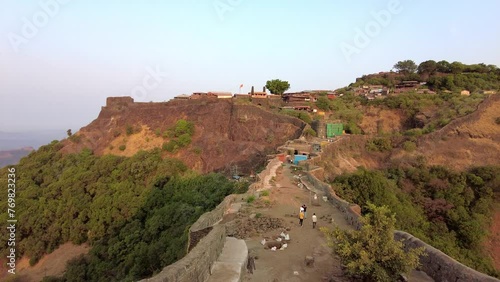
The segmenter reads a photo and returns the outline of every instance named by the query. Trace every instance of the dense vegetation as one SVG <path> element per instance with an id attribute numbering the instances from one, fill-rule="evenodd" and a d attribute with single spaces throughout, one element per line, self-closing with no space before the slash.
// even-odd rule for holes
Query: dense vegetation
<path id="1" fill-rule="evenodd" d="M 475 111 L 479 103 L 485 99 L 485 95 L 481 94 L 474 94 L 470 96 L 464 96 L 457 94 L 449 93 L 445 93 L 438 95 L 423 95 L 410 92 L 394 96 L 390 96 L 385 99 L 379 99 L 367 102 L 366 104 L 393 109 L 401 109 L 405 115 L 407 120 L 406 125 L 407 129 L 411 131 L 406 134 L 411 135 L 418 135 L 432 132 L 437 129 L 441 128 L 450 122 L 455 119 L 469 114 Z M 431 117 L 426 116 L 432 113 Z"/>
<path id="2" fill-rule="evenodd" d="M 330 118 L 342 122 L 347 133 L 355 134 L 359 134 L 363 133 L 359 126 L 364 116 L 364 108 L 370 106 L 391 109 L 400 109 L 405 116 L 405 126 L 407 135 L 416 136 L 432 132 L 446 125 L 453 120 L 471 113 L 476 110 L 478 104 L 484 100 L 486 96 L 483 94 L 473 94 L 470 96 L 464 96 L 454 93 L 443 93 L 436 95 L 425 95 L 409 92 L 370 101 L 360 96 L 354 96 L 352 92 L 345 90 L 343 96 L 332 100 L 330 100 L 324 96 L 320 96 L 316 102 L 316 106 L 321 109 L 331 111 Z"/>
<path id="3" fill-rule="evenodd" d="M 169 138 L 169 141 L 163 143 L 162 149 L 171 152 L 175 152 L 181 148 L 188 146 L 191 143 L 195 128 L 194 123 L 181 119 L 179 119 L 173 127 L 166 130 L 163 134 L 164 138 Z M 159 133 L 156 134 L 159 136 Z"/>
<path id="4" fill-rule="evenodd" d="M 189 226 L 196 221 L 201 214 L 212 209 L 227 195 L 235 192 L 234 184 L 221 175 L 215 174 L 210 174 L 205 176 L 193 175 L 188 176 L 159 179 L 144 204 L 133 218 L 114 232 L 98 241 L 94 244 L 89 257 L 82 257 L 70 262 L 63 278 L 55 281 L 135 281 L 141 278 L 147 277 L 160 270 L 166 265 L 173 263 L 184 256 L 186 251 L 187 233 Z"/>
<path id="5" fill-rule="evenodd" d="M 493 65 L 477 64 L 468 65 L 458 62 L 449 63 L 445 61 L 436 62 L 431 60 L 423 62 L 418 65 L 410 60 L 396 62 L 394 68 L 397 72 L 386 72 L 363 76 L 347 87 L 335 91 L 338 96 L 334 99 L 329 99 L 326 92 L 317 92 L 316 101 L 307 103 L 312 107 L 316 107 L 322 111 L 328 112 L 328 118 L 330 122 L 342 122 L 346 133 L 355 134 L 363 134 L 360 125 L 367 107 L 373 107 L 402 110 L 405 117 L 404 127 L 408 135 L 414 136 L 429 133 L 446 125 L 453 120 L 471 113 L 476 110 L 478 104 L 488 96 L 479 90 L 500 91 L 500 68 Z M 406 80 L 412 80 L 426 83 L 419 88 L 424 88 L 424 93 L 419 93 L 414 89 L 395 95 L 383 96 L 385 98 L 370 100 L 356 94 L 356 87 L 372 85 L 381 85 L 387 87 L 392 93 L 398 84 Z M 314 121 L 323 118 L 320 116 L 300 111 L 288 110 L 282 110 L 281 113 L 296 117 L 312 125 Z M 472 93 L 469 97 L 460 95 L 460 90 L 468 90 Z M 424 94 L 429 88 L 437 92 L 433 94 Z"/>
<path id="6" fill-rule="evenodd" d="M 17 185 L 16 208 L 18 223 L 16 242 L 17 256 L 29 256 L 33 265 L 45 254 L 54 251 L 60 244 L 70 241 L 76 244 L 87 242 L 93 247 L 90 255 L 72 263 L 65 279 L 71 281 L 133 280 L 150 275 L 185 255 L 187 229 L 201 214 L 214 208 L 226 195 L 241 191 L 235 184 L 216 174 L 201 176 L 188 171 L 184 164 L 174 159 L 162 159 L 160 150 L 142 151 L 130 158 L 108 155 L 100 157 L 93 155 L 90 150 L 84 150 L 80 153 L 64 155 L 59 151 L 62 145 L 56 141 L 23 158 L 16 168 Z M 1 232 L 0 244 L 6 244 L 7 232 L 4 228 Z M 1 213 L 0 220 L 7 221 L 6 213 Z M 3 169 L 0 178 L 8 174 Z M 2 249 L 2 256 L 6 255 L 6 249 Z M 5 199 L 2 204 L 6 206 Z"/>
<path id="7" fill-rule="evenodd" d="M 356 134 L 361 134 L 362 132 L 358 125 L 362 120 L 363 116 L 363 112 L 360 107 L 364 101 L 361 97 L 356 97 L 350 94 L 351 93 L 346 93 L 346 95 L 336 99 L 328 101 L 328 107 L 332 112 L 331 118 L 339 120 L 344 124 L 344 127 L 347 133 Z M 327 102 L 324 99 L 323 102 Z"/>
<path id="8" fill-rule="evenodd" d="M 424 248 L 417 248 L 405 251 L 402 242 L 394 239 L 395 224 L 396 220 L 395 217 L 386 206 L 378 207 L 372 204 L 368 204 L 368 212 L 359 219 L 362 224 L 361 230 L 342 230 L 338 227 L 333 230 L 328 230 L 326 227 L 320 228 L 328 238 L 329 244 L 340 258 L 342 262 L 346 267 L 346 274 L 351 277 L 363 281 L 398 281 L 402 273 L 407 274 L 419 265 L 419 257 L 423 252 Z"/>
<path id="9" fill-rule="evenodd" d="M 495 73 L 492 72 L 488 73 L 464 73 L 452 74 L 445 76 L 433 76 L 428 79 L 427 83 L 428 87 L 436 90 L 440 90 L 459 91 L 464 89 L 471 92 L 475 92 L 479 90 L 498 90 L 500 87 L 499 78 L 500 76 Z"/>
<path id="10" fill-rule="evenodd" d="M 285 110 L 281 110 L 280 113 L 283 114 L 294 117 L 298 118 L 307 123 L 310 124 L 312 123 L 312 119 L 309 113 L 308 113 L 304 111 L 293 110 L 287 109 L 283 109 Z"/>
<path id="11" fill-rule="evenodd" d="M 412 234 L 465 264 L 493 276 L 499 277 L 500 273 L 493 267 L 490 259 L 484 254 L 481 243 L 485 237 L 491 214 L 494 193 L 500 193 L 500 167 L 482 167 L 474 168 L 466 172 L 455 172 L 443 167 L 436 166 L 428 167 L 421 162 L 412 166 L 387 169 L 385 172 L 361 169 L 354 173 L 336 177 L 333 182 L 339 195 L 348 201 L 361 205 L 363 213 L 367 212 L 367 208 L 369 203 L 379 206 L 386 205 L 394 212 L 397 220 L 396 227 Z"/>
<path id="12" fill-rule="evenodd" d="M 382 85 L 393 89 L 400 81 L 411 80 L 426 82 L 428 87 L 434 90 L 441 91 L 439 90 L 458 91 L 465 89 L 474 92 L 481 90 L 500 90 L 500 68 L 494 65 L 478 64 L 472 64 L 468 65 L 460 62 L 454 62 L 450 63 L 444 60 L 437 62 L 432 60 L 424 61 L 417 66 L 412 60 L 398 61 L 394 66 L 395 72 L 361 76 L 357 81 L 349 86 L 353 87 L 357 87 L 365 85 Z"/>

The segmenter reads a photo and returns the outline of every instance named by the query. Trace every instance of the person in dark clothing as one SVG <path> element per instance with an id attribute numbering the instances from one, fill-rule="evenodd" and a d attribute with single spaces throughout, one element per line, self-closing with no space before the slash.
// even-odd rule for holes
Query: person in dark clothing
<path id="1" fill-rule="evenodd" d="M 249 256 L 247 264 L 247 269 L 249 273 L 253 274 L 253 271 L 256 269 L 255 264 L 254 257 L 250 256 Z"/>

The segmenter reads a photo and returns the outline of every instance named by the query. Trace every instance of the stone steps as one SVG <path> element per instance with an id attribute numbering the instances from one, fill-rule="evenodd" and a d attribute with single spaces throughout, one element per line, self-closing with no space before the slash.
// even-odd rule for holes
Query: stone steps
<path id="1" fill-rule="evenodd" d="M 211 275 L 207 281 L 210 282 L 239 282 L 243 276 L 246 267 L 248 256 L 248 249 L 246 244 L 244 240 L 233 238 L 235 237 L 227 237 L 222 251 L 217 260 L 213 265 L 211 269 Z"/>

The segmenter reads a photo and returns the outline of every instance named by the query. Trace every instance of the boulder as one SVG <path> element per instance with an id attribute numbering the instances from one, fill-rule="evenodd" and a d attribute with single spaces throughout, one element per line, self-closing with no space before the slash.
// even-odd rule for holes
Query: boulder
<path id="1" fill-rule="evenodd" d="M 306 256 L 305 258 L 305 262 L 306 266 L 312 267 L 313 265 L 314 267 L 314 257 L 312 256 Z"/>

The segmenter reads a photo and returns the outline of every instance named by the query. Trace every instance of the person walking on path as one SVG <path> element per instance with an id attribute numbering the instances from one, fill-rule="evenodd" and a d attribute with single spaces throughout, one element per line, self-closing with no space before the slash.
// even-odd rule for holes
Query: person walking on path
<path id="1" fill-rule="evenodd" d="M 312 218 L 313 230 L 315 228 L 317 221 L 317 215 L 316 217 L 315 213 L 313 213 Z"/>
<path id="2" fill-rule="evenodd" d="M 247 271 L 252 274 L 254 273 L 252 272 L 256 269 L 255 264 L 254 258 L 255 257 L 251 256 L 248 258 L 247 265 Z"/>
<path id="3" fill-rule="evenodd" d="M 305 216 L 303 211 L 302 210 L 299 214 L 299 223 L 302 228 L 304 217 Z"/>
<path id="4" fill-rule="evenodd" d="M 307 215 L 307 207 L 304 203 L 303 206 L 302 206 L 304 210 L 304 216 L 306 219 Z"/>

